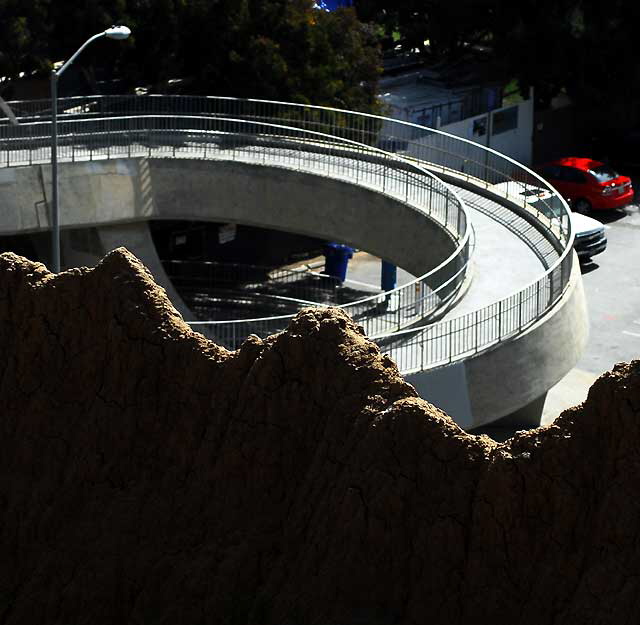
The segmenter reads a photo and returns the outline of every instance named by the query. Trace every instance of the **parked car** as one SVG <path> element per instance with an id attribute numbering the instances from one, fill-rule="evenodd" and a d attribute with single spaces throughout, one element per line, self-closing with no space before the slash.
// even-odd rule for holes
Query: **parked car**
<path id="1" fill-rule="evenodd" d="M 592 256 L 596 255 L 604 251 L 607 246 L 607 240 L 604 225 L 594 218 L 571 211 L 571 222 L 575 237 L 574 242 L 574 248 L 581 262 L 588 262 Z"/>
<path id="2" fill-rule="evenodd" d="M 622 207 L 632 202 L 634 198 L 634 193 L 630 177 L 619 175 L 614 169 L 602 162 L 587 158 L 567 157 L 536 167 L 536 171 L 553 185 L 570 204 L 573 210 L 577 212 L 587 214 L 593 209 L 614 209 Z"/>
<path id="3" fill-rule="evenodd" d="M 561 200 L 549 190 L 532 185 L 513 181 L 494 184 L 489 189 L 508 199 L 512 199 L 523 206 L 522 202 L 526 202 L 533 209 L 537 209 L 552 220 L 558 220 L 561 213 Z M 606 250 L 607 242 L 604 225 L 594 218 L 571 211 L 570 216 L 571 226 L 574 233 L 574 248 L 581 262 L 588 262 L 592 257 Z"/>

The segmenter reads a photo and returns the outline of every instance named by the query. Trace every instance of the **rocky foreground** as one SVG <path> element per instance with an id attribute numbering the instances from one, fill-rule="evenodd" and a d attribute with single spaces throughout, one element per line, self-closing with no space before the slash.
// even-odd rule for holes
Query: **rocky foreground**
<path id="1" fill-rule="evenodd" d="M 263 341 L 252 337 L 236 352 L 226 351 L 188 329 L 141 263 L 123 249 L 111 253 L 94 270 L 73 270 L 53 277 L 43 266 L 6 253 L 0 261 L 0 624 L 60 623 L 369 625 L 414 624 L 619 624 L 640 622 L 640 361 L 618 367 L 595 382 L 585 405 L 565 412 L 552 426 L 517 435 L 505 444 L 466 434 L 446 415 L 416 395 L 397 370 L 340 310 L 309 309 L 299 313 L 286 332 Z"/>

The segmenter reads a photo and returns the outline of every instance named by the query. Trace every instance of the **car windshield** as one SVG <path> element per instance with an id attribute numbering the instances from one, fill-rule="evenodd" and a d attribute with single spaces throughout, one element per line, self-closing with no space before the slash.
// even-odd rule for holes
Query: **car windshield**
<path id="1" fill-rule="evenodd" d="M 554 195 L 550 195 L 539 188 L 538 192 L 522 193 L 522 195 L 535 195 L 540 199 L 530 200 L 527 202 L 531 207 L 535 208 L 550 219 L 557 218 L 561 215 L 562 209 L 560 197 Z M 545 194 L 548 197 L 544 198 Z"/>
<path id="2" fill-rule="evenodd" d="M 611 168 L 605 165 L 601 165 L 596 167 L 589 170 L 589 172 L 595 177 L 597 181 L 601 183 L 610 181 L 618 177 L 619 174 Z"/>
<path id="3" fill-rule="evenodd" d="M 543 197 L 543 196 L 548 193 L 541 189 L 536 189 L 534 190 L 528 189 L 526 190 L 521 192 L 521 196 L 522 195 L 526 197 L 534 196 Z"/>

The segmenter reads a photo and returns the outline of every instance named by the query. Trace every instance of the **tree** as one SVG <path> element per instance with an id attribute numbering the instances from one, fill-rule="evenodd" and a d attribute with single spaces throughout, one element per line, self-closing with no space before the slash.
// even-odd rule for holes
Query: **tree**
<path id="1" fill-rule="evenodd" d="M 48 13 L 50 6 L 48 0 L 34 0 L 30 2 L 24 2 L 20 0 L 0 0 L 0 77 L 9 80 L 14 79 L 22 73 L 28 73 L 46 68 L 49 64 L 47 42 L 51 26 L 48 22 Z"/>
<path id="2" fill-rule="evenodd" d="M 576 15 L 573 53 L 569 61 L 572 65 L 570 93 L 595 112 L 599 111 L 602 122 L 611 127 L 640 126 L 640 67 L 637 48 L 637 25 L 640 18 L 640 7 L 638 3 L 625 0 L 611 0 L 606 3 L 596 4 L 584 3 Z"/>
<path id="3" fill-rule="evenodd" d="M 495 57 L 502 65 L 505 75 L 516 76 L 523 90 L 534 85 L 538 108 L 547 108 L 552 98 L 563 90 L 569 95 L 577 107 L 597 124 L 611 127 L 632 126 L 640 123 L 640 67 L 637 61 L 635 34 L 640 13 L 638 4 L 623 0 L 612 0 L 607 3 L 585 3 L 578 0 L 526 0 L 516 5 L 504 6 L 492 29 L 492 44 Z"/>
<path id="4" fill-rule="evenodd" d="M 555 95 L 566 92 L 581 112 L 593 123 L 611 127 L 640 125 L 640 65 L 637 61 L 636 31 L 640 15 L 640 4 L 629 0 L 612 0 L 606 3 L 588 2 L 581 0 L 523 0 L 513 3 L 503 3 L 496 0 L 461 0 L 457 2 L 438 0 L 356 0 L 358 15 L 363 21 L 372 20 L 383 26 L 390 41 L 391 34 L 407 49 L 418 49 L 425 59 L 433 61 L 451 61 L 473 52 L 474 44 L 481 44 L 484 54 L 488 53 L 498 74 L 507 82 L 516 78 L 524 94 L 533 85 L 538 108 L 547 108 Z"/>
<path id="5" fill-rule="evenodd" d="M 484 40 L 490 32 L 495 10 L 495 0 L 461 0 L 454 2 L 447 0 L 399 0 L 395 3 L 388 0 L 356 0 L 356 7 L 361 20 L 374 21 L 383 26 L 389 38 L 399 38 L 404 49 L 418 50 L 426 57 L 451 60 L 457 58 L 469 46 Z"/>
<path id="6" fill-rule="evenodd" d="M 491 45 L 495 62 L 502 70 L 503 76 L 517 79 L 523 93 L 528 91 L 529 86 L 534 86 L 538 108 L 547 108 L 552 98 L 556 95 L 574 79 L 574 69 L 570 60 L 573 55 L 574 45 L 573 23 L 577 0 L 524 0 L 518 5 L 505 5 L 497 15 L 492 27 L 491 38 Z"/>
<path id="7" fill-rule="evenodd" d="M 378 110 L 375 95 L 380 62 L 379 51 L 374 29 L 360 22 L 351 8 L 328 13 L 314 8 L 313 0 L 81 0 L 33 0 L 27 3 L 20 0 L 0 0 L 0 36 L 3 43 L 0 64 L 1 75 L 14 78 L 22 71 L 50 69 L 52 61 L 67 59 L 88 36 L 114 24 L 125 23 L 132 28 L 132 37 L 114 48 L 110 41 L 98 41 L 85 51 L 76 64 L 92 82 L 93 68 L 100 67 L 105 78 L 122 76 L 129 88 L 150 84 L 154 91 L 163 91 L 169 79 L 183 78 L 186 90 L 193 93 L 288 100 L 371 111 Z"/>
<path id="8" fill-rule="evenodd" d="M 183 75 L 194 77 L 189 88 L 205 93 L 283 100 L 372 111 L 377 109 L 375 95 L 380 62 L 378 46 L 372 29 L 358 21 L 353 9 L 341 9 L 330 13 L 314 9 L 312 0 L 219 0 L 215 2 L 190 3 L 183 15 L 182 30 L 193 36 L 183 39 L 180 57 L 183 61 Z M 216 37 L 211 36 L 214 23 Z"/>

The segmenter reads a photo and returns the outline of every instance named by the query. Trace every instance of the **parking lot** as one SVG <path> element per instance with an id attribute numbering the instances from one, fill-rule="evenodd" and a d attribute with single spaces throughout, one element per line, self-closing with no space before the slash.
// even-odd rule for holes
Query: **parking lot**
<path id="1" fill-rule="evenodd" d="M 543 415 L 543 423 L 549 423 L 564 409 L 581 402 L 585 399 L 590 385 L 600 374 L 611 369 L 616 363 L 640 358 L 640 206 L 638 193 L 636 193 L 636 202 L 622 209 L 608 213 L 595 212 L 594 217 L 605 223 L 608 245 L 605 252 L 593 258 L 593 262 L 583 266 L 583 280 L 590 321 L 590 338 L 586 349 L 576 367 L 557 385 L 549 392 Z M 640 188 L 640 179 L 636 179 L 633 186 L 636 190 Z"/>

